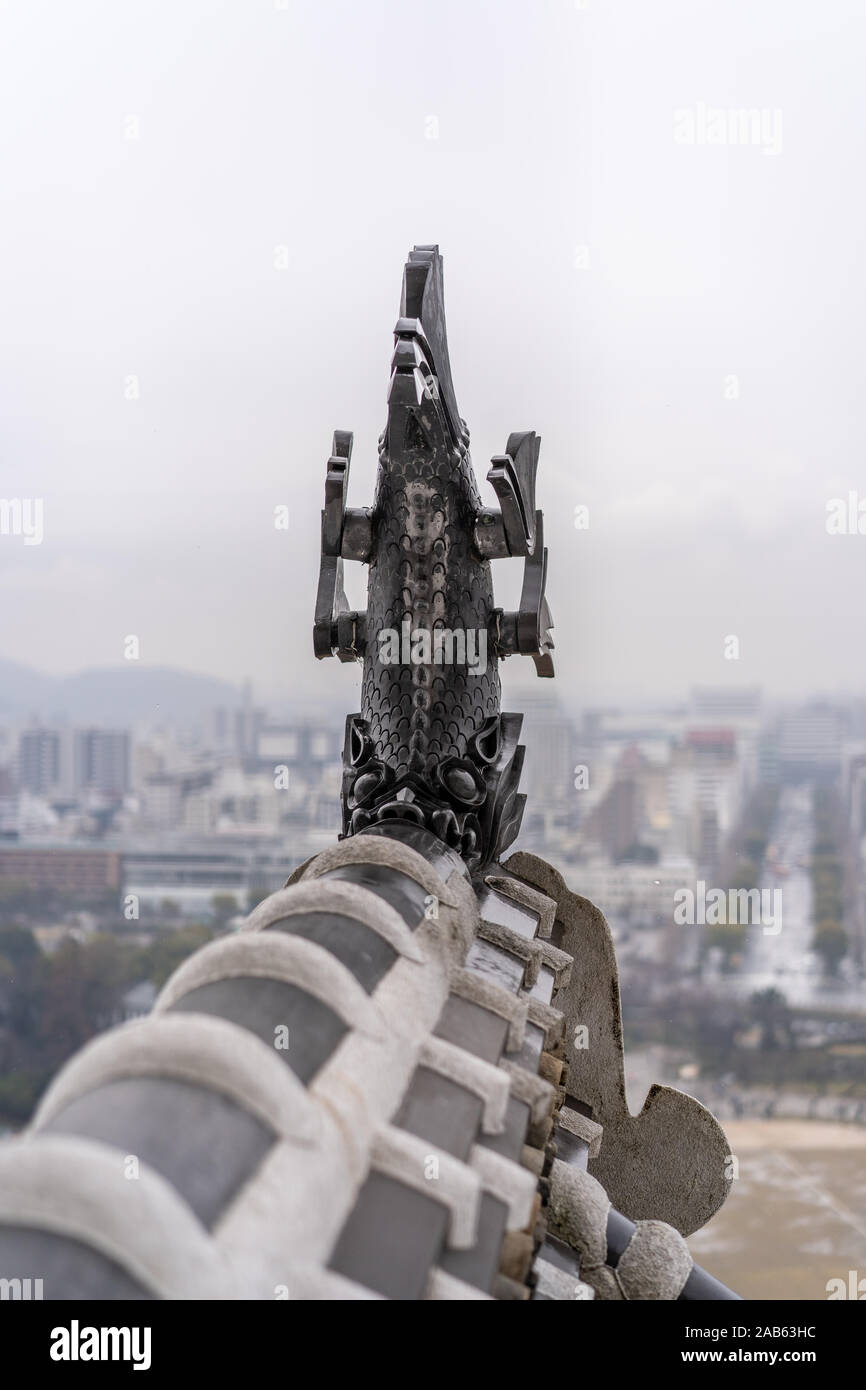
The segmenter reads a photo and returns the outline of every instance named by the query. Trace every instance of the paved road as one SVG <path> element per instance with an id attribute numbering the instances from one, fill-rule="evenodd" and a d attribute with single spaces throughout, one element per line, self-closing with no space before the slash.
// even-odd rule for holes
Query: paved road
<path id="1" fill-rule="evenodd" d="M 783 787 L 776 819 L 760 880 L 762 888 L 781 891 L 782 928 L 775 936 L 758 925 L 748 927 L 744 964 L 733 976 L 712 977 L 713 985 L 740 998 L 770 987 L 780 990 L 792 1005 L 855 1010 L 866 1014 L 866 982 L 849 973 L 836 980 L 825 977 L 822 963 L 812 950 L 812 894 L 809 867 L 813 837 L 810 787 Z"/>

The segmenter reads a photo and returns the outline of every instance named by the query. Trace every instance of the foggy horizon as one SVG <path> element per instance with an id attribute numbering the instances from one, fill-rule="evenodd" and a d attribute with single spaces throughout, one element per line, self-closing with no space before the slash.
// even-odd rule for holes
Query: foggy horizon
<path id="1" fill-rule="evenodd" d="M 674 696 L 696 684 L 760 684 L 768 697 L 851 694 L 861 688 L 855 645 L 864 626 L 863 535 L 828 533 L 828 504 L 865 489 L 860 264 L 866 210 L 856 176 L 865 142 L 859 53 L 866 17 L 855 3 L 714 6 L 697 3 L 441 7 L 441 24 L 397 6 L 210 6 L 194 1 L 178 10 L 166 5 L 7 8 L 0 103 L 9 139 L 0 156 L 4 248 L 0 356 L 4 499 L 44 499 L 43 543 L 3 534 L 1 656 L 54 675 L 122 663 L 125 636 L 139 636 L 142 665 L 169 666 L 314 698 L 360 676 L 312 659 L 311 633 L 325 467 L 334 428 L 355 430 L 349 505 L 370 504 L 403 260 L 412 244 L 437 242 L 444 256 L 449 337 L 456 389 L 484 502 L 494 500 L 484 475 L 511 430 L 535 428 L 542 437 L 537 500 L 545 511 L 558 690 L 567 701 Z M 520 566 L 494 563 L 497 603 L 514 605 Z M 350 604 L 364 606 L 365 571 L 346 565 Z M 289 506 L 289 530 L 274 529 L 274 507 Z M 589 529 L 574 529 L 577 507 L 588 507 Z M 723 656 L 730 634 L 739 640 L 738 660 Z"/>

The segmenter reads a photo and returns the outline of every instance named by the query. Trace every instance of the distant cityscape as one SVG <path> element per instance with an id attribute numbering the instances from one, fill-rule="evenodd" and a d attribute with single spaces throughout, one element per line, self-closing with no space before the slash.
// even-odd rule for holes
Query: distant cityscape
<path id="1" fill-rule="evenodd" d="M 342 728 L 339 719 L 278 721 L 254 704 L 249 686 L 237 707 L 216 707 L 204 713 L 196 732 L 167 723 L 143 728 L 82 727 L 34 720 L 24 726 L 8 722 L 2 731 L 4 759 L 0 769 L 0 879 L 26 879 L 31 885 L 105 901 L 115 894 L 118 905 L 133 897 L 143 915 L 167 906 L 177 919 L 211 917 L 214 896 L 233 897 L 237 911 L 247 910 L 251 893 L 259 898 L 282 884 L 291 868 L 332 840 L 338 827 Z"/>
<path id="2" fill-rule="evenodd" d="M 198 723 L 100 727 L 31 719 L 0 721 L 0 880 L 26 878 L 31 885 L 95 899 L 135 895 L 146 912 L 170 902 L 181 919 L 211 914 L 214 895 L 234 895 L 240 912 L 251 897 L 273 891 L 295 866 L 333 840 L 340 826 L 339 794 L 343 728 L 342 714 L 327 707 L 319 717 L 278 718 L 257 703 L 248 684 L 237 704 L 204 710 Z M 574 887 L 615 918 L 656 911 L 680 885 L 728 873 L 743 819 L 758 790 L 812 784 L 836 789 L 845 861 L 844 925 L 853 959 L 863 962 L 864 894 L 863 834 L 866 809 L 866 701 L 766 707 L 758 688 L 698 688 L 680 705 L 659 708 L 570 710 L 554 692 L 521 697 L 527 753 L 522 789 L 528 797 L 519 846 L 544 852 L 559 864 Z"/>
<path id="3" fill-rule="evenodd" d="M 866 1035 L 863 987 L 866 935 L 866 701 L 771 703 L 754 687 L 696 688 L 682 702 L 661 706 L 572 708 L 557 690 L 542 687 L 511 702 L 524 713 L 526 811 L 517 847 L 543 854 L 608 917 L 620 964 L 626 1025 L 639 1045 L 663 1049 L 676 1019 L 677 1057 L 695 1092 L 712 1077 L 712 1105 L 725 1109 L 718 1088 L 726 1074 L 752 1087 L 794 1088 L 801 1111 L 819 1096 L 849 1118 L 866 1120 L 866 1095 L 861 1078 Z M 249 684 L 235 698 L 192 717 L 157 716 L 125 724 L 6 714 L 0 721 L 0 957 L 16 990 L 0 985 L 0 1052 L 18 1089 L 0 1099 L 0 1114 L 22 1118 L 59 1057 L 91 1031 L 150 1009 L 169 962 L 203 938 L 238 927 L 250 908 L 338 835 L 344 710 L 330 704 L 289 717 L 258 702 Z M 70 975 L 69 944 L 91 945 L 97 992 L 82 980 L 78 1012 L 64 1041 L 32 1024 Z M 31 1021 L 18 1024 L 11 1015 L 23 978 L 29 981 Z M 675 903 L 684 896 L 705 915 L 678 920 Z M 64 976 L 52 986 L 49 973 L 55 955 Z M 725 902 L 724 912 L 705 912 L 714 895 Z"/>

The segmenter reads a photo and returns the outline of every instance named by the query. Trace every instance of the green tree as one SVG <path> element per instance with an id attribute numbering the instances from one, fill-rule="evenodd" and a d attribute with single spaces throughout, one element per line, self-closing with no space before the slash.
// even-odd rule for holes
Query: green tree
<path id="1" fill-rule="evenodd" d="M 832 918 L 826 918 L 818 922 L 813 939 L 813 948 L 822 958 L 827 973 L 836 973 L 841 962 L 848 950 L 848 935 L 839 921 Z"/>
<path id="2" fill-rule="evenodd" d="M 27 881 L 10 878 L 0 877 L 0 920 L 7 920 L 17 913 L 25 912 L 33 907 L 41 899 L 35 887 Z"/>
<path id="3" fill-rule="evenodd" d="M 161 932 L 143 953 L 143 972 L 157 988 L 161 987 L 178 966 L 197 949 L 214 939 L 215 933 L 210 926 L 198 923 L 186 925 L 177 929 Z"/>
<path id="4" fill-rule="evenodd" d="M 227 893 L 216 893 L 211 900 L 211 904 L 215 920 L 220 926 L 224 926 L 228 921 L 240 911 L 240 906 L 235 895 Z"/>
<path id="5" fill-rule="evenodd" d="M 20 926 L 0 924 L 0 954 L 12 966 L 13 974 L 15 969 L 35 963 L 41 955 L 40 949 L 32 933 L 29 929 Z"/>
<path id="6" fill-rule="evenodd" d="M 761 1048 L 764 1052 L 792 1046 L 792 1036 L 790 1022 L 790 1012 L 784 995 L 773 987 L 753 993 L 749 1001 L 749 1011 L 752 1018 L 761 1028 Z"/>

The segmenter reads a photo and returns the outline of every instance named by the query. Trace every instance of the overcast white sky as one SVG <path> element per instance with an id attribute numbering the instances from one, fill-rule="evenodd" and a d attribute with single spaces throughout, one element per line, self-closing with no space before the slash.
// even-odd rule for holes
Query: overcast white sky
<path id="1" fill-rule="evenodd" d="M 412 243 L 438 241 L 445 257 L 449 334 L 456 389 L 480 479 L 512 430 L 534 428 L 542 435 L 539 499 L 545 510 L 560 688 L 571 700 L 626 693 L 682 693 L 692 682 L 759 682 L 776 695 L 864 688 L 866 537 L 826 534 L 826 501 L 855 489 L 866 502 L 866 235 L 866 9 L 860 0 L 540 0 L 439 0 L 436 5 L 341 0 L 115 0 L 0 3 L 0 497 L 43 497 L 46 535 L 38 547 L 0 535 L 0 656 L 57 673 L 122 662 L 124 636 L 139 635 L 143 660 L 279 687 L 350 689 L 361 671 L 312 660 L 311 631 L 324 468 L 334 427 L 355 429 L 351 504 L 370 502 L 403 262 Z M 765 110 L 774 145 L 678 144 L 675 111 Z M 500 598 L 514 602 L 521 577 L 518 564 L 496 566 Z M 291 507 L 289 534 L 273 529 L 275 504 Z M 575 505 L 590 506 L 589 530 L 574 530 Z M 740 637 L 740 661 L 723 658 L 728 634 Z M 135 375 L 141 396 L 125 400 L 125 379 Z M 287 247 L 288 269 L 275 268 L 275 247 Z M 349 595 L 362 602 L 360 567 Z"/>

